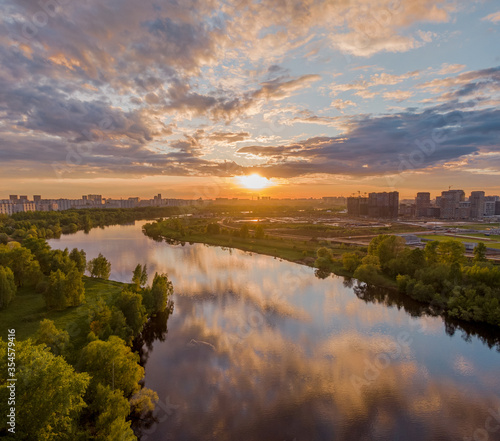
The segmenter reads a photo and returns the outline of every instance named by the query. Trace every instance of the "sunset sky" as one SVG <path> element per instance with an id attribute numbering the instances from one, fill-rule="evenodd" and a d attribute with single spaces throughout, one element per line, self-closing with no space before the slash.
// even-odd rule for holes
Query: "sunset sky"
<path id="1" fill-rule="evenodd" d="M 0 24 L 0 199 L 13 194 L 41 194 L 46 197 L 73 197 L 96 192 L 108 197 L 161 195 L 178 198 L 246 197 L 257 194 L 276 197 L 347 196 L 355 192 L 400 190 L 401 197 L 413 197 L 417 191 L 431 191 L 434 195 L 450 186 L 500 195 L 500 5 L 498 1 L 398 0 L 259 0 L 156 0 L 3 0 Z M 264 188 L 250 192 L 241 176 L 256 174 L 268 179 Z"/>

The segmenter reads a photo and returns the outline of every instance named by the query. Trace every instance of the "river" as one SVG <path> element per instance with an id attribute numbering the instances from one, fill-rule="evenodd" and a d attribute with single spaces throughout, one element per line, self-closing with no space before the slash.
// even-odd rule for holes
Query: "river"
<path id="1" fill-rule="evenodd" d="M 157 391 L 160 401 L 156 412 L 157 422 L 143 429 L 142 441 L 241 440 L 305 441 L 328 440 L 344 441 L 371 440 L 500 440 L 500 355 L 497 335 L 486 329 L 456 327 L 440 318 L 422 314 L 422 306 L 381 290 L 368 290 L 340 277 L 316 278 L 313 269 L 271 257 L 197 244 L 173 245 L 154 241 L 141 234 L 142 221 L 132 225 L 116 226 L 68 235 L 48 241 L 53 248 L 84 248 L 89 260 L 101 252 L 112 262 L 111 279 L 129 283 L 136 263 L 146 263 L 151 280 L 155 271 L 167 273 L 174 286 L 174 311 L 163 330 L 149 335 L 142 351 L 145 368 L 145 386 Z"/>

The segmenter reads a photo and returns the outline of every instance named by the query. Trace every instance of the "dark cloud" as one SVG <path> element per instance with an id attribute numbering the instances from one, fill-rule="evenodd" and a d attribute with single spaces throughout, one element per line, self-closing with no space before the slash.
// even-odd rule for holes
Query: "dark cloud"
<path id="1" fill-rule="evenodd" d="M 193 91 L 188 83 L 175 80 L 165 94 L 163 110 L 169 112 L 182 112 L 192 116 L 207 117 L 215 121 L 224 121 L 229 122 L 249 110 L 259 108 L 263 102 L 288 98 L 296 92 L 308 87 L 311 83 L 320 79 L 320 75 L 304 75 L 296 78 L 280 77 L 273 80 L 264 82 L 256 89 L 239 94 L 227 90 L 209 95 Z"/>
<path id="2" fill-rule="evenodd" d="M 347 120 L 348 132 L 339 137 L 315 137 L 292 144 L 273 146 L 247 146 L 239 149 L 238 153 L 245 155 L 254 155 L 268 161 L 258 169 L 266 176 L 293 177 L 313 173 L 345 174 L 352 175 L 377 175 L 387 173 L 397 173 L 408 168 L 418 170 L 457 159 L 463 156 L 486 150 L 499 150 L 497 143 L 500 132 L 500 110 L 493 109 L 441 112 L 439 107 L 418 113 L 410 112 L 379 117 L 361 116 Z"/>
<path id="3" fill-rule="evenodd" d="M 56 135 L 63 137 L 71 142 L 91 141 L 96 136 L 103 136 L 107 138 L 121 138 L 128 141 L 133 140 L 144 143 L 152 140 L 154 135 L 168 132 L 168 127 L 156 121 L 154 123 L 147 118 L 143 111 L 139 110 L 125 112 L 121 109 L 101 100 L 85 101 L 70 97 L 50 85 L 26 85 L 22 87 L 16 87 L 0 79 L 0 112 L 4 113 L 4 121 L 8 121 L 21 131 L 27 129 L 52 136 Z"/>

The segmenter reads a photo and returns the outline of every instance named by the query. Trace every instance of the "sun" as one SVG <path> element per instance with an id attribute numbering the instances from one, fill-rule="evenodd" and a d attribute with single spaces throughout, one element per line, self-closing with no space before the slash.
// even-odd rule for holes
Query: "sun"
<path id="1" fill-rule="evenodd" d="M 267 187 L 271 184 L 270 180 L 259 175 L 255 173 L 250 175 L 240 176 L 236 178 L 241 186 L 249 189 L 256 190 L 262 189 Z"/>

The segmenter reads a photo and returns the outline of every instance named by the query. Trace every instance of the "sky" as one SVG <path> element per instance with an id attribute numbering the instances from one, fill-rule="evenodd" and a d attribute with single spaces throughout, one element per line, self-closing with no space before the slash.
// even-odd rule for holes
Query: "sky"
<path id="1" fill-rule="evenodd" d="M 414 197 L 417 191 L 430 191 L 434 196 L 447 189 L 482 190 L 491 195 L 500 195 L 500 5 L 499 1 L 413 0 L 155 0 L 2 0 L 0 20 L 0 199 L 11 194 L 41 194 L 45 197 L 76 197 L 93 192 L 109 197 L 150 197 L 157 193 L 174 198 L 248 197 L 252 196 L 291 197 L 345 196 L 373 191 L 399 191 L 402 198 Z M 260 189 L 251 189 L 242 176 L 257 174 L 267 179 Z"/>

